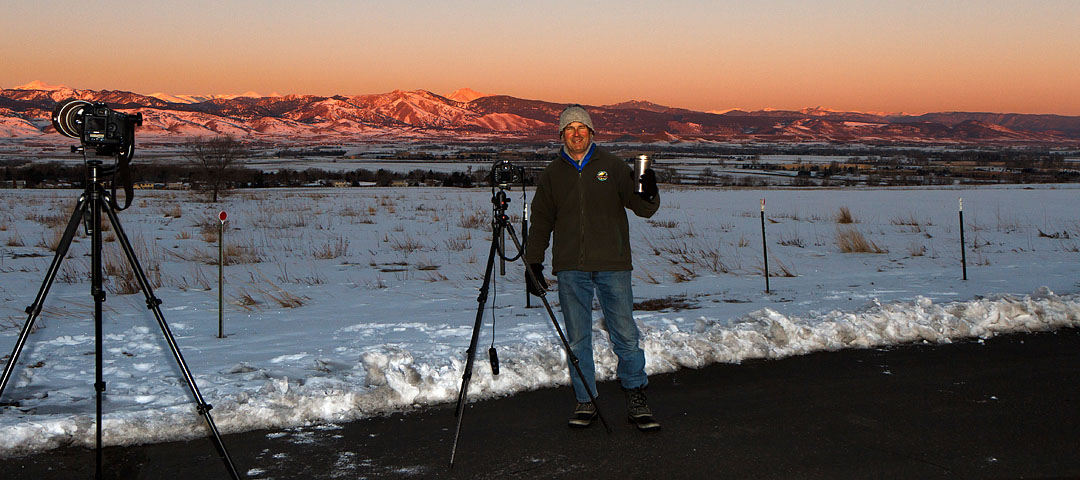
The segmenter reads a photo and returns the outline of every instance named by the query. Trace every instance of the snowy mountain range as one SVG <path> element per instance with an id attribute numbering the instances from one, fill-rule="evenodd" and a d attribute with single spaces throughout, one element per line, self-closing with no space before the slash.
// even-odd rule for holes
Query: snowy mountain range
<path id="1" fill-rule="evenodd" d="M 554 139 L 556 117 L 566 104 L 479 93 L 465 87 L 445 96 L 421 90 L 350 96 L 262 95 L 252 92 L 236 95 L 173 95 L 158 93 L 147 95 L 123 91 L 83 90 L 36 82 L 0 91 L 0 137 L 32 137 L 56 134 L 49 118 L 56 102 L 72 98 L 103 102 L 118 110 L 143 112 L 144 124 L 139 130 L 140 136 L 162 137 L 225 134 L 257 137 L 269 141 L 280 138 L 367 137 L 522 139 Z M 602 139 L 626 141 L 846 142 L 940 144 L 1025 144 L 1080 145 L 1080 116 L 991 113 L 947 112 L 916 115 L 834 111 L 823 109 L 703 112 L 665 106 L 643 101 L 630 101 L 611 105 L 588 106 Z"/>

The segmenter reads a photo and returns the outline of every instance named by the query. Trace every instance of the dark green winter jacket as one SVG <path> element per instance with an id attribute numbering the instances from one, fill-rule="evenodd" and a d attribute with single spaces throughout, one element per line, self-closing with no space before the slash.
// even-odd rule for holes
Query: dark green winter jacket
<path id="1" fill-rule="evenodd" d="M 547 165 L 540 177 L 532 204 L 526 252 L 526 263 L 543 263 L 549 239 L 553 237 L 552 260 L 552 274 L 565 270 L 598 271 L 632 270 L 628 223 L 625 209 L 630 209 L 640 217 L 649 218 L 658 210 L 660 203 L 659 195 L 648 202 L 635 193 L 637 182 L 633 170 L 627 163 L 610 153 L 598 148 L 594 143 L 581 168 L 563 153 Z"/>

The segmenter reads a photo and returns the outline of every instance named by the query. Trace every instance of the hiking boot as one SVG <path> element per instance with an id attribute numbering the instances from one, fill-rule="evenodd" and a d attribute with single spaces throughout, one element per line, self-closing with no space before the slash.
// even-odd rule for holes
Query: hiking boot
<path id="1" fill-rule="evenodd" d="M 574 428 L 585 428 L 591 425 L 591 424 L 598 414 L 595 405 L 591 402 L 578 402 L 568 423 L 569 427 Z"/>
<path id="2" fill-rule="evenodd" d="M 635 425 L 639 430 L 645 432 L 660 430 L 660 424 L 654 419 L 648 406 L 645 394 L 645 386 L 633 389 L 624 389 L 624 393 L 626 397 L 628 416 L 629 421 Z"/>

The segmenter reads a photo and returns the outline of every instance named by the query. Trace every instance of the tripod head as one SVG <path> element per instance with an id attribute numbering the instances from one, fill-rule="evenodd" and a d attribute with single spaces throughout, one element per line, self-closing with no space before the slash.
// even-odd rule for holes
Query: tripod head
<path id="1" fill-rule="evenodd" d="M 505 190 L 500 189 L 492 196 L 493 212 L 493 222 L 501 226 L 505 226 L 509 219 L 506 211 L 511 200 L 506 194 Z"/>
<path id="2" fill-rule="evenodd" d="M 510 201 L 506 193 L 506 189 L 511 188 L 516 184 L 520 184 L 524 196 L 524 183 L 525 172 L 524 168 L 514 165 L 507 160 L 501 159 L 493 164 L 489 177 L 492 189 L 493 217 L 493 226 L 500 230 L 508 225 L 509 219 L 505 212 Z"/>

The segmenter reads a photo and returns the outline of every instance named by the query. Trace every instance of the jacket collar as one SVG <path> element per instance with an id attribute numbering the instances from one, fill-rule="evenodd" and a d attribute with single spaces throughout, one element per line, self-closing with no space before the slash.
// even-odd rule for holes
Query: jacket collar
<path id="1" fill-rule="evenodd" d="M 584 167 L 591 159 L 596 149 L 596 143 L 592 142 L 587 152 L 580 163 L 580 164 L 567 153 L 564 145 L 560 150 L 560 156 L 580 172 L 582 171 Z"/>

